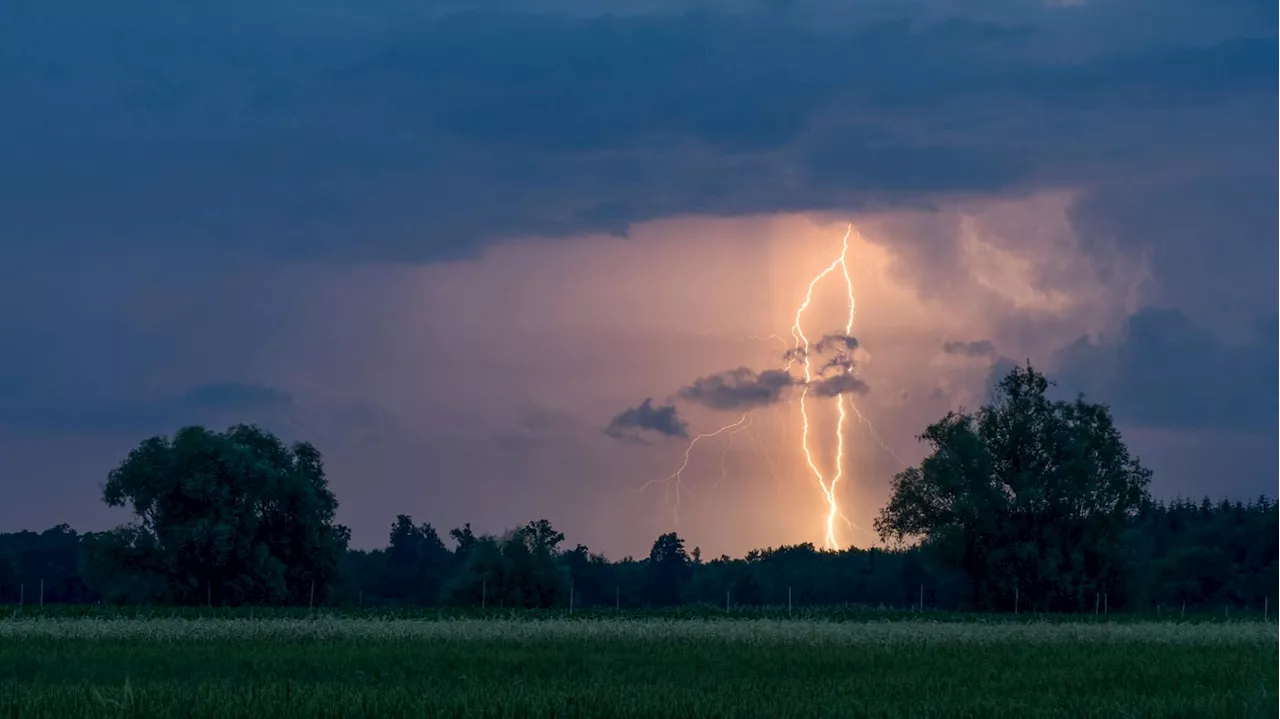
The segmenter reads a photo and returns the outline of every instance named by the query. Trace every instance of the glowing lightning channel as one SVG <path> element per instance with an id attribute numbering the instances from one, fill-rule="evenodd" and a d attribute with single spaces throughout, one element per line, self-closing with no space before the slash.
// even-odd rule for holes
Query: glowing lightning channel
<path id="1" fill-rule="evenodd" d="M 663 478 L 651 480 L 643 484 L 637 491 L 642 492 L 650 486 L 656 484 L 674 484 L 675 490 L 675 500 L 673 506 L 673 526 L 679 526 L 680 493 L 683 488 L 681 484 L 682 475 L 690 460 L 690 454 L 699 441 L 717 436 L 727 431 L 742 427 L 750 419 L 751 413 L 743 414 L 737 422 L 722 427 L 712 432 L 699 434 L 692 438 L 685 450 L 681 461 L 674 472 Z"/>
<path id="2" fill-rule="evenodd" d="M 815 377 L 810 356 L 811 344 L 803 329 L 802 318 L 812 303 L 814 290 L 825 277 L 839 268 L 845 284 L 848 306 L 844 336 L 851 337 L 856 313 L 856 304 L 851 276 L 847 261 L 849 242 L 853 229 L 850 223 L 843 236 L 840 254 L 834 261 L 811 279 L 803 301 L 797 309 L 791 331 L 794 342 L 789 348 L 785 370 L 789 371 L 797 361 L 803 361 L 803 387 L 798 400 L 802 422 L 801 445 L 805 459 L 828 503 L 828 511 L 825 518 L 825 547 L 836 551 L 841 548 L 835 534 L 836 519 L 841 520 L 851 531 L 861 531 L 860 527 L 851 521 L 840 506 L 836 493 L 837 486 L 844 477 L 845 459 L 845 427 L 850 413 L 866 426 L 877 444 L 901 463 L 906 464 L 885 441 L 851 398 L 839 393 L 836 398 L 837 410 L 835 466 L 829 481 L 815 460 L 809 443 L 810 425 L 806 401 Z M 655 484 L 674 485 L 673 523 L 678 526 L 681 492 L 693 493 L 681 483 L 693 450 L 699 441 L 727 433 L 727 440 L 721 452 L 719 478 L 707 493 L 708 498 L 727 477 L 726 458 L 736 434 L 749 430 L 746 435 L 764 455 L 776 483 L 780 481 L 767 448 L 759 440 L 754 424 L 754 412 L 745 413 L 735 422 L 691 438 L 675 471 L 665 477 L 648 481 L 639 488 L 640 492 Z M 775 341 L 787 347 L 786 340 L 776 334 L 738 336 L 712 330 L 694 333 L 700 336 L 716 336 L 736 341 Z M 840 364 L 837 368 L 846 373 L 851 371 L 849 364 Z M 783 420 L 781 429 L 784 442 L 787 437 L 786 424 Z"/>
<path id="3" fill-rule="evenodd" d="M 745 424 L 740 423 L 727 433 L 727 438 L 721 453 L 720 460 L 720 475 L 718 479 L 705 496 L 708 497 L 715 492 L 722 482 L 727 478 L 728 472 L 726 461 L 729 452 L 733 446 L 734 438 L 737 434 L 751 428 L 754 422 L 754 413 L 747 412 L 747 420 Z"/>
<path id="4" fill-rule="evenodd" d="M 849 298 L 849 310 L 845 334 L 849 334 L 852 329 L 855 307 L 851 280 L 846 263 L 849 239 L 853 225 L 849 225 L 842 239 L 842 248 L 839 257 L 812 279 L 808 286 L 805 298 L 797 310 L 792 328 L 792 334 L 795 340 L 794 348 L 803 360 L 805 386 L 800 395 L 799 404 L 802 421 L 802 449 L 809 467 L 816 478 L 828 502 L 828 512 L 825 524 L 825 548 L 837 550 L 841 548 L 835 536 L 835 519 L 843 516 L 835 492 L 836 485 L 843 474 L 843 426 L 846 415 L 843 397 L 838 397 L 839 417 L 837 428 L 837 451 L 835 472 L 829 485 L 822 471 L 814 461 L 809 444 L 809 418 L 807 413 L 806 400 L 813 377 L 809 340 L 802 328 L 802 316 L 811 304 L 813 292 L 819 282 L 838 267 L 842 269 Z M 794 352 L 787 365 L 788 370 L 795 361 Z"/>

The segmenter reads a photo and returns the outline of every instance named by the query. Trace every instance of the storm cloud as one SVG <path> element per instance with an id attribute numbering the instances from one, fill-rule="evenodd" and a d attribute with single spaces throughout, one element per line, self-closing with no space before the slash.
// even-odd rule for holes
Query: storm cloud
<path id="1" fill-rule="evenodd" d="M 1278 422 L 1275 402 L 1280 340 L 1277 315 L 1257 317 L 1253 337 L 1243 343 L 1228 345 L 1194 324 L 1179 309 L 1147 308 L 1130 317 L 1122 337 L 1099 340 L 1083 338 L 1061 350 L 1057 358 L 1059 385 L 1074 391 L 1083 391 L 1112 405 L 1121 421 L 1152 428 L 1234 430 L 1275 436 Z"/>
<path id="2" fill-rule="evenodd" d="M 634 441 L 645 442 L 643 432 L 652 432 L 665 437 L 688 438 L 687 425 L 678 415 L 677 409 L 674 405 L 654 406 L 651 398 L 646 398 L 640 405 L 624 410 L 613 417 L 604 430 L 607 435 L 616 439 L 628 439 Z"/>
<path id="3" fill-rule="evenodd" d="M 1001 1 L 970 13 L 933 2 L 855 9 L 827 1 L 746 8 L 727 3 L 612 4 L 608 15 L 586 4 L 566 3 L 558 14 L 536 4 L 453 3 L 429 10 L 274 0 L 203 7 L 62 0 L 22 3 L 10 21 L 11 50 L 0 146 L 7 158 L 0 202 L 10 233 L 39 236 L 43 247 L 102 251 L 95 228 L 111 226 L 114 244 L 158 248 L 178 233 L 219 252 L 421 260 L 475 256 L 482 244 L 513 236 L 555 236 L 594 231 L 624 232 L 630 224 L 671 215 L 855 209 L 921 201 L 940 193 L 996 193 L 1130 175 L 1151 158 L 1210 157 L 1212 147 L 1242 147 L 1240 114 L 1214 119 L 1214 107 L 1268 104 L 1275 84 L 1272 57 L 1274 7 L 1258 4 L 1131 1 L 1056 8 Z M 1209 113 L 1199 125 L 1145 122 L 1169 111 Z M 1125 173 L 1108 166 L 1092 147 L 1125 146 Z M 432 233 L 413 229 L 429 217 Z"/>
<path id="4" fill-rule="evenodd" d="M 811 390 L 815 395 L 823 397 L 832 397 L 847 394 L 865 394 L 871 390 L 866 383 L 852 374 L 842 373 L 834 376 L 816 380 L 809 384 Z"/>
<path id="5" fill-rule="evenodd" d="M 590 265 L 613 293 L 613 273 L 638 275 L 616 317 L 562 292 L 573 263 L 541 265 L 536 251 L 491 274 L 467 274 L 505 249 L 600 245 L 678 218 L 769 223 L 782 214 L 854 222 L 883 253 L 884 270 L 932 325 L 907 357 L 885 346 L 906 334 L 864 335 L 879 364 L 827 356 L 813 393 L 862 393 L 907 397 L 867 369 L 907 362 L 921 383 L 909 396 L 931 397 L 939 345 L 953 337 L 986 337 L 945 351 L 1007 363 L 1002 354 L 1040 357 L 1063 389 L 1110 403 L 1129 428 L 1201 432 L 1205 458 L 1225 455 L 1213 436 L 1274 434 L 1275 304 L 1276 3 L 1184 0 L 897 2 L 698 0 L 445 0 L 435 3 L 269 0 L 204 4 L 74 0 L 14 0 L 5 7 L 0 161 L 0 448 L 15 457 L 0 521 L 23 522 L 40 506 L 54 523 L 63 491 L 86 497 L 136 435 L 190 421 L 299 422 L 319 403 L 358 406 L 360 436 L 397 437 L 373 451 L 333 444 L 334 481 L 360 482 L 344 519 L 365 542 L 379 540 L 411 477 L 433 465 L 431 502 L 470 520 L 504 490 L 518 504 L 594 460 L 592 440 L 624 454 L 632 448 L 600 437 L 602 419 L 650 390 L 757 359 L 726 355 L 653 366 L 658 321 L 638 317 L 668 290 L 648 267 Z M 605 430 L 614 438 L 688 437 L 677 408 L 647 401 L 617 415 Z M 689 405 L 777 402 L 768 372 L 699 387 Z M 585 439 L 511 423 L 522 410 L 574 393 Z M 1274 486 L 1276 451 L 1267 445 L 1234 458 L 1240 491 Z M 896 431 L 904 443 L 930 418 L 907 407 Z M 582 339 L 581 323 L 619 327 L 606 344 Z M 520 335 L 521 348 L 545 341 L 542 358 L 480 335 Z M 1004 203 L 1029 207 L 988 222 L 981 208 Z M 523 304 L 509 299 L 514 278 L 535 278 Z M 969 364 L 979 388 L 985 363 L 950 361 L 948 371 Z M 493 437 L 510 434 L 509 457 L 493 450 Z M 963 377 L 938 396 L 963 397 Z M 573 311 L 577 320 L 526 327 Z M 535 451 L 568 457 L 536 464 Z M 464 508 L 465 486 L 484 490 Z M 771 344 L 754 367 L 778 359 Z M 591 472 L 615 471 L 609 456 Z M 82 461 L 78 441 L 97 452 Z"/>
<path id="6" fill-rule="evenodd" d="M 678 391 L 679 398 L 713 409 L 722 411 L 755 409 L 770 406 L 782 400 L 786 389 L 798 383 L 789 372 L 778 370 L 767 370 L 758 373 L 746 367 L 738 368 L 698 378 Z"/>

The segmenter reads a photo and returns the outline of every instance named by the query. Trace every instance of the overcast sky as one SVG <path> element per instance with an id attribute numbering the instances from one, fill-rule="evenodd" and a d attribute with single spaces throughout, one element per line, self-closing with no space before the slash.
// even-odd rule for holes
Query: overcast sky
<path id="1" fill-rule="evenodd" d="M 255 422 L 321 449 L 355 546 L 381 546 L 397 512 L 445 529 L 467 522 L 492 533 L 538 517 L 609 555 L 640 554 L 675 522 L 670 487 L 638 488 L 675 470 L 691 437 L 749 417 L 745 428 L 698 442 L 683 478 L 678 531 L 709 554 L 822 538 L 823 499 L 800 454 L 794 388 L 777 384 L 783 343 L 810 279 L 837 257 L 846 223 L 854 223 L 848 262 L 857 302 L 854 400 L 869 423 L 849 425 L 842 542 L 866 545 L 891 474 L 922 455 L 914 436 L 949 409 L 980 404 L 993 374 L 1029 358 L 1070 392 L 1108 403 L 1162 495 L 1275 496 L 1277 479 L 1276 3 L 1258 0 L 895 1 L 803 0 L 556 0 L 241 0 L 218 2 L 9 0 L 0 15 L 0 531 L 67 523 L 88 531 L 128 520 L 101 505 L 99 484 L 139 440 L 193 423 Z M 815 338 L 844 329 L 843 286 L 819 285 L 804 330 Z M 833 403 L 814 404 L 821 458 L 834 446 Z M 747 406 L 729 394 L 756 382 Z"/>

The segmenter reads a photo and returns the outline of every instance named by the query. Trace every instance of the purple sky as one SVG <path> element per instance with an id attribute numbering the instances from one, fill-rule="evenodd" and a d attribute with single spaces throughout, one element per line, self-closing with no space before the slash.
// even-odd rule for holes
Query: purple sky
<path id="1" fill-rule="evenodd" d="M 622 0 L 601 16 L 594 2 L 454 2 L 269 0 L 219 3 L 201 11 L 179 3 L 28 0 L 6 12 L 0 61 L 0 338 L 0 531 L 68 524 L 98 530 L 128 519 L 101 506 L 98 485 L 137 441 L 191 423 L 255 422 L 320 447 L 356 546 L 381 546 L 397 512 L 447 528 L 466 522 L 490 532 L 546 516 L 570 538 L 613 555 L 641 554 L 673 521 L 669 487 L 638 488 L 678 466 L 688 442 L 645 431 L 643 443 L 605 434 L 609 421 L 628 407 L 674 405 L 692 436 L 740 419 L 681 388 L 730 369 L 777 370 L 785 338 L 810 278 L 835 258 L 846 222 L 856 226 L 848 260 L 857 303 L 856 402 L 886 446 L 861 422 L 848 426 L 841 542 L 865 545 L 892 472 L 922 453 L 913 436 L 950 408 L 980 404 L 993 372 L 1029 358 L 1060 383 L 1110 405 L 1161 495 L 1274 496 L 1277 467 L 1276 205 L 1275 4 L 1162 0 L 903 2 Z M 700 441 L 689 457 L 678 530 L 707 554 L 821 539 L 825 502 L 800 453 L 795 388 L 784 388 L 738 433 Z M 821 284 L 804 329 L 815 337 L 843 329 L 842 287 Z M 811 404 L 822 462 L 834 452 L 834 402 Z"/>

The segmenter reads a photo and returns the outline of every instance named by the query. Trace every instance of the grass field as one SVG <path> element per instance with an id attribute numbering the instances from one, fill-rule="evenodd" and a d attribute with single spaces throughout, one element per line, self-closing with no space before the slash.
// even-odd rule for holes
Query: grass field
<path id="1" fill-rule="evenodd" d="M 1277 629 L 1274 622 L 1201 622 L 925 621 L 831 621 L 761 618 L 721 619 L 397 619 L 344 616 L 308 618 L 17 616 L 0 620 L 0 717 L 348 717 L 769 717 L 950 716 L 1015 717 L 1274 717 L 1277 700 Z"/>

